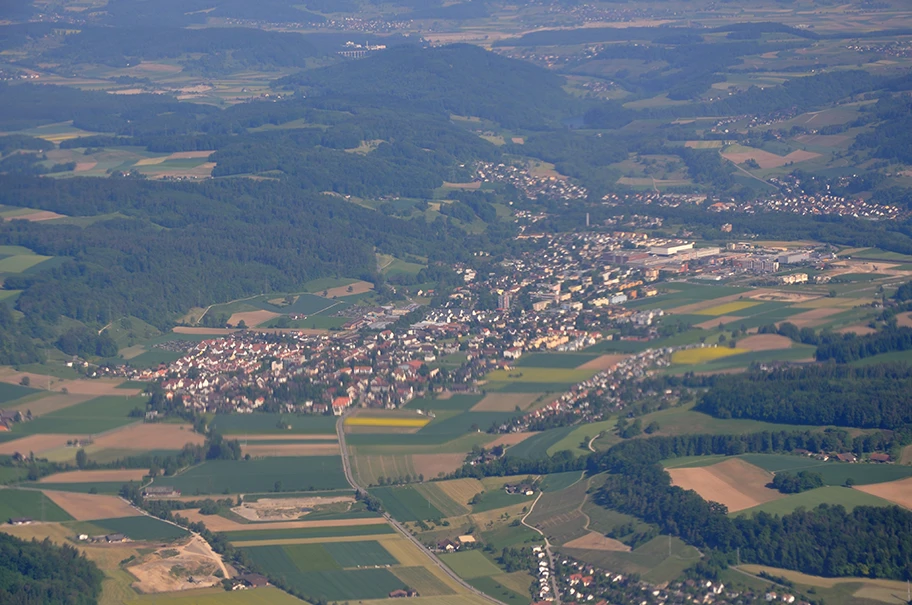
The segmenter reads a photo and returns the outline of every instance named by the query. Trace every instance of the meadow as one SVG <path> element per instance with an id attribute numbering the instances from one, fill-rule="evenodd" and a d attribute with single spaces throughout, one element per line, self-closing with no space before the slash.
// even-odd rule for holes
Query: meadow
<path id="1" fill-rule="evenodd" d="M 730 356 L 749 352 L 745 349 L 717 346 L 713 347 L 694 348 L 677 351 L 672 354 L 672 362 L 676 364 L 687 365 L 699 364 Z"/>
<path id="2" fill-rule="evenodd" d="M 371 494 L 380 499 L 385 510 L 394 518 L 399 521 L 412 521 L 438 519 L 445 517 L 444 513 L 431 503 L 430 499 L 413 486 L 401 486 L 399 487 L 377 487 L 370 490 Z"/>
<path id="3" fill-rule="evenodd" d="M 496 370 L 488 374 L 486 379 L 492 382 L 525 383 L 566 384 L 575 384 L 587 380 L 597 373 L 595 370 L 585 370 L 551 367 L 518 367 L 512 370 Z"/>
<path id="4" fill-rule="evenodd" d="M 38 521 L 58 522 L 72 520 L 72 517 L 41 492 L 36 490 L 2 489 L 0 493 L 0 522 L 7 522 L 10 518 L 23 517 L 28 517 Z"/>
<path id="5" fill-rule="evenodd" d="M 447 398 L 417 398 L 410 401 L 406 404 L 407 409 L 436 411 L 441 410 L 467 411 L 484 398 L 484 395 L 470 395 L 454 394 Z"/>
<path id="6" fill-rule="evenodd" d="M 277 530 L 263 529 L 252 529 L 248 531 L 235 531 L 223 532 L 226 538 L 232 542 L 245 542 L 280 539 L 285 540 L 358 536 L 385 535 L 396 533 L 390 526 L 381 524 L 373 525 L 302 528 Z M 250 527 L 258 527 L 254 525 Z"/>
<path id="7" fill-rule="evenodd" d="M 41 392 L 37 389 L 31 388 L 23 386 L 4 383 L 0 383 L 0 404 L 5 404 L 30 395 Z"/>
<path id="8" fill-rule="evenodd" d="M 61 434 L 84 435 L 100 433 L 129 424 L 138 420 L 127 415 L 135 408 L 144 408 L 145 399 L 135 397 L 103 396 L 66 408 L 51 412 L 29 422 L 14 424 L 13 433 L 19 435 L 48 434 Z"/>
<path id="9" fill-rule="evenodd" d="M 289 594 L 274 587 L 269 586 L 253 590 L 227 592 L 220 588 L 214 588 L 174 593 L 147 595 L 138 596 L 134 599 L 122 603 L 126 605 L 304 605 L 304 602 Z"/>
<path id="10" fill-rule="evenodd" d="M 99 527 L 110 533 L 121 533 L 136 541 L 166 541 L 179 539 L 188 535 L 187 531 L 179 527 L 153 517 L 142 515 L 142 516 L 93 520 L 92 525 Z"/>
<path id="11" fill-rule="evenodd" d="M 323 545 L 297 544 L 298 545 L 248 547 L 243 549 L 259 567 L 269 570 L 271 576 L 280 577 L 292 588 L 315 599 L 337 600 L 358 599 L 375 599 L 384 598 L 392 591 L 406 586 L 387 569 L 363 569 L 343 570 L 324 548 L 315 548 Z"/>
<path id="12" fill-rule="evenodd" d="M 216 414 L 211 422 L 211 428 L 225 435 L 262 434 L 334 434 L 337 417 L 330 416 L 299 415 L 262 413 L 251 414 Z M 280 428 L 280 424 L 292 428 Z"/>
<path id="13" fill-rule="evenodd" d="M 892 506 L 891 502 L 854 489 L 834 486 L 826 486 L 792 495 L 733 513 L 732 516 L 750 516 L 762 512 L 774 515 L 786 515 L 801 507 L 811 509 L 821 504 L 840 505 L 850 511 L 858 506 Z"/>
<path id="14" fill-rule="evenodd" d="M 599 356 L 595 354 L 582 353 L 533 353 L 523 355 L 515 365 L 520 368 L 542 368 L 575 369 Z"/>
<path id="15" fill-rule="evenodd" d="M 469 579 L 495 575 L 502 573 L 500 569 L 479 550 L 469 550 L 461 552 L 440 555 L 441 560 L 456 573 L 462 578 Z"/>
<path id="16" fill-rule="evenodd" d="M 337 456 L 313 456 L 305 458 L 277 457 L 247 460 L 213 460 L 205 462 L 178 475 L 159 479 L 156 484 L 178 488 L 185 495 L 282 491 L 308 491 L 344 488 L 348 486 L 342 471 L 341 457 Z"/>
<path id="17" fill-rule="evenodd" d="M 640 574 L 644 580 L 657 583 L 669 581 L 697 562 L 701 557 L 699 551 L 675 537 L 659 536 L 632 551 L 626 552 L 558 547 L 558 552 L 563 552 L 590 564 L 621 573 L 629 574 L 634 573 Z"/>
<path id="18" fill-rule="evenodd" d="M 912 476 L 912 467 L 890 464 L 845 463 L 832 461 L 821 461 L 806 457 L 769 454 L 746 454 L 738 457 L 770 472 L 808 470 L 819 473 L 826 485 L 835 486 L 843 485 L 849 478 L 859 485 L 863 485 L 888 482 Z"/>

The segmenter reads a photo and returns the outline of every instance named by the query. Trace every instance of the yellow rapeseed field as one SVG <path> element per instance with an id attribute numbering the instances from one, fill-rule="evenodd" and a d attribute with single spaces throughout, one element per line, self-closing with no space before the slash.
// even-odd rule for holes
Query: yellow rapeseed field
<path id="1" fill-rule="evenodd" d="M 710 347 L 689 349 L 675 352 L 672 356 L 672 363 L 689 365 L 702 363 L 729 356 L 747 352 L 747 349 L 726 347 Z"/>
<path id="2" fill-rule="evenodd" d="M 718 316 L 725 315 L 758 305 L 758 302 L 734 301 L 694 312 L 698 315 L 713 316 Z"/>
<path id="3" fill-rule="evenodd" d="M 420 428 L 426 425 L 431 420 L 427 418 L 397 418 L 393 417 L 387 418 L 358 416 L 347 418 L 344 422 L 346 426 L 390 427 L 399 428 Z"/>

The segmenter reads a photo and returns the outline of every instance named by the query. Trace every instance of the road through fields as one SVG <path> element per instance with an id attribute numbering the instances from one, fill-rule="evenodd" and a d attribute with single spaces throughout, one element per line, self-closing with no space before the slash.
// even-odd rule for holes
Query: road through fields
<path id="1" fill-rule="evenodd" d="M 426 554 L 444 573 L 468 591 L 492 603 L 499 605 L 505 605 L 500 601 L 473 587 L 457 575 L 438 558 L 434 553 L 430 551 L 415 537 L 397 521 L 384 511 L 383 516 L 396 531 L 409 540 L 422 552 Z M 356 491 L 368 491 L 359 486 L 354 479 L 349 459 L 343 425 L 345 415 L 341 415 L 336 424 L 336 429 L 341 452 L 343 470 L 347 481 Z"/>

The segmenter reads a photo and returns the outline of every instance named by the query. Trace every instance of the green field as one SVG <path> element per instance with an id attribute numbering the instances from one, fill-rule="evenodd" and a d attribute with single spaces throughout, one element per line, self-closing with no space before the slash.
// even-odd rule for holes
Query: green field
<path id="1" fill-rule="evenodd" d="M 472 512 L 476 513 L 488 511 L 523 503 L 530 503 L 535 500 L 535 496 L 528 496 L 517 494 L 509 494 L 502 488 L 485 490 L 479 502 L 472 506 Z"/>
<path id="2" fill-rule="evenodd" d="M 403 486 L 399 487 L 377 487 L 370 490 L 371 494 L 380 499 L 383 504 L 383 508 L 394 518 L 399 521 L 412 521 L 436 519 L 445 517 L 444 513 L 437 508 L 420 492 L 414 486 Z"/>
<path id="3" fill-rule="evenodd" d="M 567 488 L 584 479 L 583 473 L 579 471 L 571 471 L 567 472 L 549 474 L 544 476 L 541 483 L 541 488 L 543 492 L 556 492 Z"/>
<path id="4" fill-rule="evenodd" d="M 331 416 L 300 415 L 257 413 L 251 414 L 217 414 L 211 422 L 211 428 L 225 435 L 262 434 L 272 433 L 291 434 L 334 434 L 337 417 Z M 285 425 L 290 425 L 291 429 L 279 428 L 280 421 Z"/>
<path id="5" fill-rule="evenodd" d="M 144 409 L 146 398 L 134 397 L 104 396 L 46 414 L 29 422 L 15 424 L 13 432 L 20 435 L 29 435 L 41 433 L 83 435 L 100 433 L 138 421 L 127 414 L 136 407 Z"/>
<path id="6" fill-rule="evenodd" d="M 516 445 L 512 446 L 507 450 L 508 456 L 512 457 L 533 459 L 547 456 L 550 449 L 577 429 L 579 427 L 573 426 L 559 427 L 561 428 L 552 429 L 536 434 Z"/>
<path id="7" fill-rule="evenodd" d="M 143 516 L 94 520 L 92 524 L 112 533 L 121 533 L 133 540 L 152 541 L 181 539 L 189 534 L 186 530 L 153 517 L 143 515 Z"/>
<path id="8" fill-rule="evenodd" d="M 37 488 L 58 491 L 64 491 L 82 493 L 117 494 L 125 483 L 132 483 L 130 482 L 121 481 L 119 482 L 105 482 L 61 483 L 29 483 L 27 486 Z"/>
<path id="9" fill-rule="evenodd" d="M 458 575 L 463 578 L 470 579 L 496 575 L 503 572 L 479 550 L 469 550 L 467 551 L 441 555 L 440 559 Z"/>
<path id="10" fill-rule="evenodd" d="M 21 517 L 28 517 L 38 521 L 52 521 L 56 522 L 73 520 L 71 516 L 58 506 L 40 491 L 12 489 L 0 489 L 0 523 L 6 523 L 10 518 Z"/>
<path id="11" fill-rule="evenodd" d="M 608 419 L 600 421 L 587 423 L 575 426 L 573 430 L 568 433 L 562 438 L 547 448 L 547 452 L 550 456 L 559 451 L 568 450 L 577 455 L 585 454 L 589 453 L 588 444 L 589 440 L 600 433 L 604 433 L 603 438 L 607 438 L 613 435 L 617 420 L 616 417 L 609 417 Z"/>
<path id="12" fill-rule="evenodd" d="M 395 565 L 399 562 L 376 540 L 348 542 L 334 542 L 325 544 L 324 547 L 331 557 L 343 568 L 370 567 Z"/>
<path id="13" fill-rule="evenodd" d="M 598 357 L 598 354 L 576 353 L 530 353 L 532 354 L 523 355 L 516 364 L 517 367 L 524 368 L 543 368 L 574 369 L 581 365 Z"/>
<path id="14" fill-rule="evenodd" d="M 433 410 L 431 411 L 445 410 L 467 411 L 480 401 L 485 395 L 453 395 L 447 399 L 427 398 L 417 398 L 410 401 L 407 405 L 408 409 Z"/>
<path id="15" fill-rule="evenodd" d="M 527 605 L 532 602 L 528 594 L 521 594 L 505 586 L 489 576 L 482 576 L 470 580 L 469 583 L 476 588 L 504 603 L 508 605 Z"/>
<path id="16" fill-rule="evenodd" d="M 865 485 L 892 481 L 912 476 L 912 467 L 892 464 L 845 463 L 829 461 L 825 462 L 802 456 L 796 456 L 769 454 L 746 454 L 738 457 L 769 472 L 808 470 L 820 474 L 826 485 L 835 486 L 843 485 L 847 479 L 852 479 L 857 485 Z"/>
<path id="17" fill-rule="evenodd" d="M 0 383 L 0 404 L 4 404 L 38 392 L 40 390 L 23 386 L 4 383 Z"/>
<path id="18" fill-rule="evenodd" d="M 159 479 L 156 485 L 173 486 L 188 495 L 280 491 L 308 491 L 344 488 L 348 485 L 343 474 L 340 456 L 313 456 L 309 457 L 279 457 L 247 460 L 211 460 L 194 467 L 179 475 Z"/>
<path id="19" fill-rule="evenodd" d="M 144 595 L 125 602 L 125 605 L 306 605 L 304 602 L 291 595 L 272 586 L 255 589 L 227 592 L 220 588 L 197 590 L 186 593 L 175 593 Z"/>
<path id="20" fill-rule="evenodd" d="M 470 511 L 461 503 L 457 502 L 451 498 L 435 483 L 431 482 L 417 485 L 413 487 L 425 498 L 429 500 L 434 507 L 441 511 L 445 517 L 452 517 L 466 514 Z"/>
<path id="21" fill-rule="evenodd" d="M 514 411 L 512 412 L 465 412 L 452 415 L 445 413 L 439 413 L 436 418 L 419 430 L 417 436 L 433 436 L 438 438 L 442 437 L 451 439 L 470 432 L 485 431 L 493 425 L 498 425 L 504 423 L 521 414 Z"/>
<path id="22" fill-rule="evenodd" d="M 243 549 L 261 569 L 268 570 L 268 574 L 272 577 L 282 578 L 289 586 L 312 599 L 342 600 L 351 599 L 375 599 L 384 598 L 392 591 L 406 586 L 387 569 L 366 569 L 344 570 L 339 568 L 337 564 L 320 544 L 299 544 L 297 545 L 248 547 Z"/>
<path id="23" fill-rule="evenodd" d="M 167 364 L 181 358 L 184 355 L 181 353 L 154 348 L 138 355 L 128 360 L 129 365 L 140 369 L 153 368 L 163 363 Z"/>
<path id="24" fill-rule="evenodd" d="M 892 506 L 893 503 L 861 491 L 843 487 L 831 486 L 826 486 L 816 489 L 790 495 L 784 498 L 768 502 L 755 507 L 739 511 L 730 516 L 749 516 L 761 512 L 776 515 L 783 515 L 788 514 L 800 507 L 811 509 L 821 504 L 840 505 L 850 511 L 858 506 Z"/>
<path id="25" fill-rule="evenodd" d="M 424 567 L 397 567 L 391 569 L 392 573 L 404 583 L 408 587 L 417 591 L 421 597 L 425 597 L 447 595 L 455 594 L 455 592 L 434 575 L 431 571 Z"/>
<path id="26" fill-rule="evenodd" d="M 379 524 L 375 525 L 349 526 L 287 529 L 280 530 L 258 529 L 253 529 L 249 531 L 237 531 L 223 532 L 228 541 L 236 542 L 271 540 L 284 540 L 356 536 L 384 535 L 396 533 L 389 525 Z"/>
<path id="27" fill-rule="evenodd" d="M 630 552 L 620 552 L 559 547 L 558 551 L 570 555 L 587 563 L 617 572 L 627 574 L 634 573 L 641 574 L 644 580 L 656 583 L 667 582 L 677 577 L 687 568 L 699 561 L 701 557 L 699 551 L 675 537 L 659 536 Z"/>
<path id="28" fill-rule="evenodd" d="M 584 370 L 547 367 L 519 367 L 512 370 L 496 370 L 488 374 L 486 379 L 495 382 L 565 384 L 575 384 L 587 380 L 596 374 L 597 370 Z"/>

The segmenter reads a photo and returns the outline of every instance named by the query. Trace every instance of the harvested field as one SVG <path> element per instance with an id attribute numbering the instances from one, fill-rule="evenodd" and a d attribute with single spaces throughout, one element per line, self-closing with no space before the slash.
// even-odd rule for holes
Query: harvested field
<path id="1" fill-rule="evenodd" d="M 207 158 L 215 152 L 211 150 L 207 151 L 203 150 L 204 151 L 196 151 L 176 152 L 167 157 L 168 160 L 179 159 Z"/>
<path id="2" fill-rule="evenodd" d="M 435 484 L 449 497 L 456 502 L 467 506 L 472 497 L 484 490 L 484 486 L 481 481 L 471 478 L 465 478 L 439 482 Z"/>
<path id="3" fill-rule="evenodd" d="M 17 452 L 27 455 L 30 451 L 39 454 L 49 450 L 66 447 L 66 441 L 74 439 L 87 439 L 86 435 L 44 434 L 37 434 L 6 442 L 0 443 L 0 455 L 11 455 Z"/>
<path id="4" fill-rule="evenodd" d="M 52 412 L 72 406 L 92 399 L 93 397 L 89 395 L 61 394 L 54 394 L 40 399 L 25 403 L 9 408 L 10 411 L 20 411 L 24 414 L 28 411 L 32 412 L 33 417 L 37 417 Z"/>
<path id="5" fill-rule="evenodd" d="M 458 183 L 444 182 L 443 187 L 451 189 L 455 189 L 474 190 L 480 189 L 481 185 L 481 181 L 474 181 L 472 182 L 462 183 Z"/>
<path id="6" fill-rule="evenodd" d="M 247 327 L 254 327 L 267 322 L 282 315 L 266 310 L 258 310 L 256 311 L 241 312 L 232 314 L 227 323 L 233 326 L 238 326 L 240 322 L 244 322 Z"/>
<path id="7" fill-rule="evenodd" d="M 193 536 L 186 544 L 169 546 L 142 557 L 139 563 L 126 568 L 138 581 L 133 584 L 134 588 L 144 593 L 170 592 L 214 586 L 222 580 L 215 573 L 220 570 L 223 577 L 231 577 L 227 569 L 219 556 L 213 552 L 207 543 L 201 537 Z"/>
<path id="8" fill-rule="evenodd" d="M 57 473 L 39 479 L 39 483 L 83 483 L 106 482 L 120 482 L 141 481 L 148 471 L 145 469 L 112 469 L 110 470 L 80 470 Z"/>
<path id="9" fill-rule="evenodd" d="M 242 443 L 249 441 L 309 441 L 316 440 L 337 441 L 337 436 L 334 434 L 282 434 L 278 433 L 272 434 L 243 434 Z M 235 435 L 235 438 L 242 438 L 238 435 Z"/>
<path id="10" fill-rule="evenodd" d="M 912 313 L 904 313 L 896 316 L 898 326 L 903 327 L 912 327 Z"/>
<path id="11" fill-rule="evenodd" d="M 762 169 L 774 168 L 782 166 L 790 162 L 800 162 L 820 157 L 820 154 L 801 150 L 794 151 L 785 156 L 780 156 L 763 150 L 744 148 L 749 151 L 727 152 L 720 154 L 725 158 L 737 164 L 742 164 L 747 161 L 752 159 L 756 161 Z"/>
<path id="12" fill-rule="evenodd" d="M 74 168 L 74 172 L 85 172 L 91 170 L 97 166 L 97 161 L 89 161 L 85 162 L 78 162 Z"/>
<path id="13" fill-rule="evenodd" d="M 615 539 L 609 538 L 593 531 L 586 535 L 568 542 L 563 545 L 566 548 L 576 548 L 590 550 L 596 550 L 622 552 L 628 552 L 631 550 L 629 546 Z"/>
<path id="14" fill-rule="evenodd" d="M 760 351 L 784 349 L 790 348 L 792 344 L 792 340 L 784 336 L 772 334 L 764 334 L 760 335 L 755 335 L 744 338 L 737 341 L 738 347 L 746 349 L 750 351 Z"/>
<path id="15" fill-rule="evenodd" d="M 465 454 L 461 453 L 453 453 L 451 454 L 413 454 L 411 457 L 412 465 L 416 473 L 423 474 L 426 479 L 438 477 L 440 473 L 448 474 L 454 471 L 461 467 L 465 458 Z"/>
<path id="16" fill-rule="evenodd" d="M 805 144 L 823 147 L 838 147 L 850 138 L 848 135 L 832 135 L 810 134 L 795 136 L 795 140 Z"/>
<path id="17" fill-rule="evenodd" d="M 383 518 L 342 519 L 330 520 L 308 521 L 291 521 L 257 524 L 255 527 L 216 515 L 201 515 L 198 511 L 186 510 L 180 513 L 194 522 L 202 522 L 212 531 L 242 531 L 254 529 L 261 530 L 279 530 L 305 528 L 334 527 L 343 527 L 365 525 L 377 525 L 386 523 Z"/>
<path id="18" fill-rule="evenodd" d="M 87 494 L 72 492 L 44 491 L 44 493 L 56 504 L 78 521 L 86 521 L 102 519 L 133 517 L 137 516 L 138 511 L 127 502 L 119 497 L 110 495 Z"/>
<path id="19" fill-rule="evenodd" d="M 736 312 L 741 311 L 760 304 L 760 303 L 748 301 L 732 301 L 694 312 L 698 315 L 717 316 L 727 316 Z"/>
<path id="20" fill-rule="evenodd" d="M 694 348 L 677 351 L 672 354 L 672 363 L 688 365 L 704 363 L 718 359 L 747 352 L 745 348 L 736 348 L 715 346 L 710 347 Z"/>
<path id="21" fill-rule="evenodd" d="M 820 298 L 796 304 L 796 308 L 810 309 L 833 308 L 844 310 L 857 306 L 870 304 L 870 299 L 850 298 Z"/>
<path id="22" fill-rule="evenodd" d="M 540 433 L 532 432 L 520 432 L 516 433 L 500 434 L 496 439 L 485 446 L 490 449 L 499 445 L 510 446 L 516 445 L 529 438 Z"/>
<path id="23" fill-rule="evenodd" d="M 728 325 L 734 322 L 740 322 L 744 320 L 744 318 L 733 316 L 723 316 L 719 317 L 715 317 L 694 325 L 697 327 L 706 330 L 717 329 L 720 323 Z"/>
<path id="24" fill-rule="evenodd" d="M 746 294 L 737 293 L 726 296 L 696 302 L 669 309 L 668 312 L 674 314 L 694 314 L 699 311 L 722 305 L 731 302 L 738 301 L 744 298 Z M 756 290 L 753 294 L 764 292 L 767 290 Z"/>
<path id="25" fill-rule="evenodd" d="M 395 428 L 418 429 L 424 426 L 430 422 L 430 418 L 405 418 L 389 417 L 385 418 L 365 416 L 353 416 L 345 419 L 344 424 L 347 427 L 372 427 Z"/>
<path id="26" fill-rule="evenodd" d="M 362 281 L 358 281 L 348 285 L 336 287 L 326 290 L 326 298 L 333 298 L 357 295 L 358 294 L 362 294 L 373 289 L 374 285 L 368 282 Z M 348 291 L 350 287 L 352 291 Z"/>
<path id="27" fill-rule="evenodd" d="M 908 509 L 912 509 L 912 477 L 884 483 L 879 483 L 860 486 L 854 488 L 867 493 L 882 498 Z"/>
<path id="28" fill-rule="evenodd" d="M 517 407 L 521 410 L 525 410 L 540 397 L 540 393 L 490 393 L 471 408 L 471 411 L 488 412 L 513 412 Z"/>
<path id="29" fill-rule="evenodd" d="M 577 369 L 602 371 L 611 370 L 621 361 L 627 358 L 629 355 L 617 354 L 605 354 L 582 364 L 577 367 Z"/>
<path id="30" fill-rule="evenodd" d="M 729 511 L 733 512 L 749 508 L 784 497 L 779 491 L 765 487 L 773 478 L 772 474 L 740 459 L 731 459 L 706 467 L 668 469 L 673 485 L 694 491 L 707 500 L 718 502 L 728 507 Z"/>
<path id="31" fill-rule="evenodd" d="M 685 144 L 686 147 L 696 149 L 709 149 L 720 148 L 724 145 L 722 141 L 713 141 L 694 140 L 690 141 L 686 141 Z"/>
<path id="32" fill-rule="evenodd" d="M 856 334 L 858 336 L 862 336 L 876 333 L 878 331 L 865 324 L 856 324 L 836 330 L 836 332 L 841 334 L 852 333 Z"/>
<path id="33" fill-rule="evenodd" d="M 281 444 L 268 444 L 242 445 L 242 453 L 253 457 L 302 456 L 326 456 L 339 454 L 340 450 L 337 443 L 322 443 L 318 444 L 304 443 L 285 443 Z"/>
<path id="34" fill-rule="evenodd" d="M 805 327 L 813 327 L 823 323 L 826 318 L 830 316 L 844 311 L 846 309 L 822 307 L 824 308 L 817 308 L 807 311 L 799 313 L 788 318 L 788 322 L 793 324 L 800 328 Z"/>
<path id="35" fill-rule="evenodd" d="M 66 216 L 50 211 L 39 211 L 12 217 L 16 220 L 24 220 L 34 222 L 63 218 Z"/>
<path id="36" fill-rule="evenodd" d="M 175 326 L 172 331 L 179 334 L 202 335 L 228 335 L 238 331 L 234 329 L 220 328 L 199 327 L 181 326 Z"/>
<path id="37" fill-rule="evenodd" d="M 230 509 L 235 513 L 251 521 L 260 522 L 265 521 L 278 522 L 292 521 L 300 518 L 316 507 L 340 503 L 348 503 L 350 509 L 350 504 L 354 502 L 354 498 L 350 496 L 339 496 L 335 497 L 287 498 L 263 498 L 253 502 L 244 502 L 241 506 Z"/>
<path id="38" fill-rule="evenodd" d="M 146 423 L 131 425 L 123 429 L 105 434 L 94 441 L 94 445 L 101 449 L 150 450 L 172 449 L 178 450 L 188 443 L 196 445 L 202 444 L 205 440 L 204 436 L 192 431 L 192 427 L 188 425 Z"/>
<path id="39" fill-rule="evenodd" d="M 160 156 L 162 157 L 145 158 L 136 162 L 135 166 L 144 166 L 157 165 L 165 162 L 168 156 Z"/>
<path id="40" fill-rule="evenodd" d="M 777 302 L 787 302 L 794 303 L 805 302 L 819 298 L 821 297 L 816 295 L 787 292 L 771 291 L 764 291 L 760 293 L 750 295 L 750 299 Z"/>

